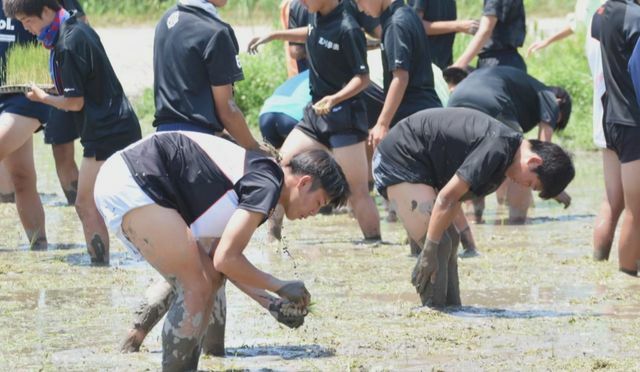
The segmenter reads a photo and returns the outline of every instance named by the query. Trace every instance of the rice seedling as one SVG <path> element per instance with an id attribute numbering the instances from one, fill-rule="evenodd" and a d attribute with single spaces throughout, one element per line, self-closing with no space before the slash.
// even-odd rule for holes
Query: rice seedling
<path id="1" fill-rule="evenodd" d="M 8 52 L 6 59 L 6 65 L 3 72 L 4 80 L 4 85 L 22 85 L 34 83 L 40 85 L 51 85 L 51 79 L 49 73 L 49 52 L 41 46 L 36 44 L 27 44 L 25 45 L 14 45 Z"/>

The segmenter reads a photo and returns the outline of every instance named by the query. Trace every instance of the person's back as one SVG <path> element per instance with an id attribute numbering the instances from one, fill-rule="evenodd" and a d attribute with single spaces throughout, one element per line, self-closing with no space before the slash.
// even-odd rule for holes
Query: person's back
<path id="1" fill-rule="evenodd" d="M 396 119 L 393 123 L 419 110 L 434 107 L 441 107 L 442 105 L 434 89 L 434 78 L 430 63 L 431 55 L 426 36 L 422 29 L 421 22 L 416 13 L 408 6 L 404 5 L 400 2 L 393 2 L 380 18 L 383 26 L 383 45 L 382 49 L 384 78 L 384 90 L 388 94 L 394 70 L 403 69 L 409 73 L 409 80 L 400 105 L 395 115 Z"/>
<path id="2" fill-rule="evenodd" d="M 455 0 L 409 0 L 408 4 L 413 6 L 416 10 L 421 12 L 423 16 L 423 20 L 430 22 L 445 21 L 455 21 L 457 18 L 457 9 Z M 455 33 L 451 32 L 437 35 L 428 35 L 428 44 L 431 57 L 431 61 L 441 69 L 444 69 L 453 63 L 453 46 L 455 38 Z"/>
<path id="3" fill-rule="evenodd" d="M 410 170 L 415 173 L 416 182 L 419 179 L 439 190 L 457 173 L 465 172 L 463 164 L 468 165 L 469 174 L 463 177 L 470 185 L 470 190 L 477 196 L 493 192 L 505 178 L 504 173 L 522 140 L 522 135 L 484 114 L 475 110 L 460 108 L 436 108 L 419 112 L 405 119 L 396 125 L 379 145 L 378 150 L 388 167 L 394 167 Z M 483 159 L 483 155 L 490 151 L 493 155 L 490 159 Z M 484 162 L 483 167 L 471 168 Z M 473 158 L 466 159 L 472 154 Z"/>
<path id="4" fill-rule="evenodd" d="M 600 40 L 602 47 L 603 68 L 606 87 L 605 123 L 636 127 L 640 126 L 640 109 L 628 70 L 628 62 L 638 39 L 640 35 L 640 5 L 631 0 L 610 0 L 598 10 L 594 19 L 594 27 L 600 31 L 596 36 Z"/>
<path id="5" fill-rule="evenodd" d="M 481 50 L 481 54 L 491 51 L 497 51 L 509 49 L 517 49 L 523 45 L 526 34 L 526 24 L 524 4 L 522 0 L 484 0 L 484 13 L 496 16 L 498 20 L 489 41 Z"/>
<path id="6" fill-rule="evenodd" d="M 515 129 L 519 128 L 525 133 L 530 131 L 541 122 L 549 123 L 555 129 L 559 110 L 554 91 L 520 69 L 508 66 L 497 66 L 477 70 L 464 79 L 454 90 L 450 97 L 448 107 L 467 107 L 481 111 L 501 121 Z"/>
<path id="7" fill-rule="evenodd" d="M 156 108 L 154 126 L 179 122 L 192 124 L 216 132 L 222 131 L 225 127 L 220 121 L 212 100 L 211 86 L 231 84 L 244 78 L 237 55 L 239 48 L 232 28 L 213 14 L 200 8 L 178 4 L 167 11 L 156 26 L 154 45 L 154 88 Z"/>

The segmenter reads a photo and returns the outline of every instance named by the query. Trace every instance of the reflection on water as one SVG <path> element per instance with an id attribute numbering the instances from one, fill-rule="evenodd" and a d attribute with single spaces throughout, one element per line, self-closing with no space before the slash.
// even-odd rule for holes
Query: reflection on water
<path id="1" fill-rule="evenodd" d="M 326 348 L 319 345 L 266 345 L 264 346 L 244 346 L 236 348 L 227 348 L 226 351 L 227 356 L 244 358 L 251 357 L 276 356 L 286 360 L 309 358 L 321 358 L 330 357 L 335 354 L 335 350 Z"/>

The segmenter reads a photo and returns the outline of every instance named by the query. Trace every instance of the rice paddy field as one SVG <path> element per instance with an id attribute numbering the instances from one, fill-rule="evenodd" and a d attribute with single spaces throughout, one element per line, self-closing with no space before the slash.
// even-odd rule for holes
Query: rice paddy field
<path id="1" fill-rule="evenodd" d="M 603 185 L 598 154 L 583 152 L 576 154 L 577 178 L 568 190 L 574 201 L 567 210 L 554 203 L 537 200 L 528 224 L 521 226 L 504 225 L 505 212 L 490 196 L 484 223 L 472 226 L 483 256 L 459 261 L 463 307 L 439 311 L 422 308 L 409 279 L 414 262 L 399 224 L 382 222 L 384 244 L 362 246 L 356 222 L 346 214 L 323 216 L 285 224 L 286 253 L 283 245 L 267 243 L 265 228 L 260 229 L 245 252 L 261 268 L 283 278 L 304 280 L 316 305 L 303 326 L 295 331 L 278 324 L 271 316 L 231 285 L 227 285 L 226 357 L 201 357 L 200 370 L 491 370 L 607 370 L 630 371 L 639 369 L 640 282 L 617 272 L 616 253 L 612 253 L 612 262 L 594 263 L 590 251 L 591 228 Z M 161 358 L 160 326 L 149 335 L 140 353 L 121 354 L 118 349 L 147 287 L 158 277 L 148 264 L 131 260 L 119 242 L 112 240 L 111 267 L 92 267 L 85 249 L 81 229 L 73 208 L 66 206 L 50 160 L 49 148 L 42 145 L 40 135 L 35 136 L 39 188 L 46 208 L 49 249 L 43 252 L 30 252 L 12 204 L 0 204 L 0 364 L 3 370 L 85 371 L 90 370 L 158 370 Z"/>

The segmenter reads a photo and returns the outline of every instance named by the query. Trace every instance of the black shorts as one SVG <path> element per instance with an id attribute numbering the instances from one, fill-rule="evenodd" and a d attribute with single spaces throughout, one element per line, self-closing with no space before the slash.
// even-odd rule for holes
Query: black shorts
<path id="1" fill-rule="evenodd" d="M 141 134 L 138 126 L 137 130 L 132 129 L 128 132 L 107 137 L 98 141 L 87 142 L 81 140 L 83 147 L 83 157 L 90 158 L 94 158 L 98 161 L 104 161 L 116 152 L 141 139 Z"/>
<path id="2" fill-rule="evenodd" d="M 494 50 L 485 52 L 478 55 L 477 68 L 500 66 L 510 66 L 521 70 L 527 73 L 527 67 L 525 62 L 521 55 L 518 53 L 517 49 L 506 49 L 502 50 Z"/>
<path id="3" fill-rule="evenodd" d="M 56 109 L 51 107 L 49 119 L 44 129 L 44 141 L 46 144 L 57 145 L 72 142 L 79 137 L 78 128 L 81 126 L 76 124 L 79 119 L 75 113 Z"/>
<path id="4" fill-rule="evenodd" d="M 604 123 L 604 134 L 608 150 L 609 148 L 616 153 L 621 163 L 628 163 L 640 159 L 640 127 Z"/>
<path id="5" fill-rule="evenodd" d="M 417 164 L 401 166 L 395 162 L 384 156 L 377 150 L 372 158 L 373 178 L 375 187 L 379 194 L 388 200 L 387 192 L 387 188 L 394 185 L 402 183 L 425 184 L 434 187 L 434 183 L 427 170 Z"/>
<path id="6" fill-rule="evenodd" d="M 49 117 L 50 106 L 40 103 L 31 101 L 22 94 L 14 94 L 10 95 L 0 95 L 0 113 L 10 113 L 36 119 L 42 124 L 46 123 Z"/>
<path id="7" fill-rule="evenodd" d="M 368 124 L 366 110 L 363 101 L 359 98 L 354 98 L 341 103 L 333 107 L 330 113 L 320 116 L 316 115 L 311 102 L 305 107 L 303 120 L 298 124 L 297 128 L 313 139 L 330 148 L 336 148 L 349 146 L 364 141 L 368 138 Z"/>
<path id="8" fill-rule="evenodd" d="M 385 99 L 385 95 L 383 89 L 379 87 L 379 86 L 372 82 L 362 93 L 363 100 L 365 104 L 367 114 L 368 122 L 368 128 L 372 129 L 376 124 L 383 107 Z"/>

